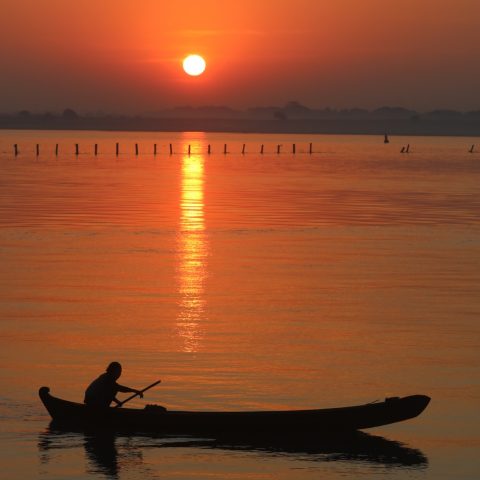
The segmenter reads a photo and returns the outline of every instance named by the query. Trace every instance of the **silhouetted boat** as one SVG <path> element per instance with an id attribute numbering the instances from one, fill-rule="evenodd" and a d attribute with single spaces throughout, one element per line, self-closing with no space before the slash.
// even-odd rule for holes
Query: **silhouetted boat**
<path id="1" fill-rule="evenodd" d="M 416 417 L 425 409 L 430 401 L 429 396 L 415 395 L 401 398 L 395 397 L 379 402 L 356 406 L 336 408 L 308 410 L 233 412 L 168 411 L 162 407 L 148 406 L 144 409 L 118 408 L 107 408 L 101 409 L 88 407 L 83 404 L 63 400 L 50 395 L 48 387 L 40 387 L 39 396 L 55 423 L 59 425 L 88 429 L 97 428 L 109 428 L 119 431 L 178 433 L 251 432 L 314 432 L 321 435 L 376 427 L 401 421 Z"/>

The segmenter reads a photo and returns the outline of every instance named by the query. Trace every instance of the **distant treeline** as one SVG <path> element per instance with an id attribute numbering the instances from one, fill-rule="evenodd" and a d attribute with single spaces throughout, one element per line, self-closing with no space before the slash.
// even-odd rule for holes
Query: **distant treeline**
<path id="1" fill-rule="evenodd" d="M 61 113 L 35 113 L 25 110 L 16 113 L 0 115 L 0 129 L 62 129 L 85 130 L 170 131 L 192 131 L 290 133 L 396 134 L 401 135 L 453 135 L 476 136 L 480 135 L 480 110 L 461 112 L 453 110 L 436 110 L 422 113 L 400 107 L 383 107 L 373 110 L 356 108 L 348 109 L 312 109 L 292 100 L 282 107 L 253 107 L 246 110 L 236 110 L 225 106 L 181 107 L 146 113 L 139 116 L 110 115 L 101 113 L 80 115 L 71 108 L 67 108 Z"/>

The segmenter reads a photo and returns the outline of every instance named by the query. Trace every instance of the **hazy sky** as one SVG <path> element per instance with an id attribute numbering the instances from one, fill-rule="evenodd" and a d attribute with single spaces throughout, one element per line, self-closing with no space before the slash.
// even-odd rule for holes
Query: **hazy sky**
<path id="1" fill-rule="evenodd" d="M 0 0 L 0 112 L 13 112 L 21 109 L 58 111 L 68 106 L 82 112 L 115 112 L 138 113 L 179 105 L 228 105 L 239 108 L 257 105 L 282 105 L 291 99 L 313 107 L 353 107 L 374 108 L 384 105 L 398 105 L 423 111 L 435 108 L 480 109 L 480 0 L 173 0 L 169 2 L 158 0 Z M 207 70 L 200 78 L 187 77 L 180 65 L 187 53 L 200 53 L 207 60 Z"/>

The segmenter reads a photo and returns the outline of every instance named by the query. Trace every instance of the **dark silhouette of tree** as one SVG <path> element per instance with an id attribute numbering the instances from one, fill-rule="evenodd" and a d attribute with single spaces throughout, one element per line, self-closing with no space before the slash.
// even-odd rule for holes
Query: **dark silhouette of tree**
<path id="1" fill-rule="evenodd" d="M 300 102 L 296 101 L 290 101 L 285 105 L 284 110 L 289 113 L 298 114 L 307 114 L 311 113 L 311 109 L 303 105 Z"/>
<path id="2" fill-rule="evenodd" d="M 65 109 L 62 115 L 63 119 L 68 120 L 73 120 L 78 118 L 78 114 L 73 110 L 69 108 Z"/>

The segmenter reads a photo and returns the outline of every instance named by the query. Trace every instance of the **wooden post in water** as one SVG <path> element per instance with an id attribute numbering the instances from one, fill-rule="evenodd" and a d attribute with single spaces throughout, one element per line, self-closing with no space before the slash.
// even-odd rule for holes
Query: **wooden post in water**
<path id="1" fill-rule="evenodd" d="M 243 144 L 242 149 L 242 154 L 245 154 L 245 144 Z"/>
<path id="2" fill-rule="evenodd" d="M 14 144 L 14 155 L 17 156 L 18 156 L 18 145 L 16 144 Z"/>
<path id="3" fill-rule="evenodd" d="M 170 155 L 174 154 L 173 153 L 173 147 L 171 143 L 169 145 Z"/>
<path id="4" fill-rule="evenodd" d="M 313 149 L 313 145 L 311 142 L 309 145 L 309 154 L 312 154 Z"/>
<path id="5" fill-rule="evenodd" d="M 211 152 L 211 146 L 209 143 L 208 148 L 208 153 L 210 156 Z"/>
<path id="6" fill-rule="evenodd" d="M 157 144 L 154 144 L 154 155 L 157 155 Z"/>
<path id="7" fill-rule="evenodd" d="M 75 155 L 78 156 L 79 154 L 79 144 L 77 144 L 79 143 L 75 144 Z"/>
<path id="8" fill-rule="evenodd" d="M 94 147 L 94 155 L 97 156 L 98 154 L 98 144 L 95 144 Z"/>
<path id="9" fill-rule="evenodd" d="M 192 155 L 191 154 L 191 146 L 189 143 L 188 148 L 188 156 Z"/>
<path id="10" fill-rule="evenodd" d="M 227 144 L 224 144 L 224 152 L 222 153 L 227 154 Z"/>
<path id="11" fill-rule="evenodd" d="M 55 155 L 58 156 L 59 145 L 57 143 L 55 146 Z"/>
<path id="12" fill-rule="evenodd" d="M 277 145 L 277 154 L 280 154 L 281 145 Z"/>
<path id="13" fill-rule="evenodd" d="M 40 149 L 39 144 L 36 144 L 36 154 L 38 157 L 40 153 Z"/>
<path id="14" fill-rule="evenodd" d="M 292 153 L 295 154 L 296 152 L 296 146 L 294 143 L 292 146 Z"/>
<path id="15" fill-rule="evenodd" d="M 138 144 L 136 142 L 135 144 L 135 155 L 138 156 L 139 152 Z"/>
<path id="16" fill-rule="evenodd" d="M 120 155 L 119 154 L 119 143 L 116 143 L 116 156 Z"/>
<path id="17" fill-rule="evenodd" d="M 261 145 L 260 154 L 262 154 L 264 153 L 264 145 L 263 144 Z"/>

